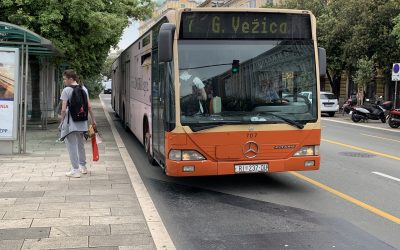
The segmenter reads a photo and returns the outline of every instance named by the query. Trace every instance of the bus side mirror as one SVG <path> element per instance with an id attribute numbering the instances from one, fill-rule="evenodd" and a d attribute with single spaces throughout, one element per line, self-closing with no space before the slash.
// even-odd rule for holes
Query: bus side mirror
<path id="1" fill-rule="evenodd" d="M 176 27 L 174 24 L 170 23 L 165 23 L 161 25 L 158 38 L 158 52 L 159 62 L 168 62 L 172 61 L 173 57 L 173 47 L 174 35 Z"/>
<path id="2" fill-rule="evenodd" d="M 318 48 L 319 67 L 320 77 L 325 77 L 326 75 L 327 66 L 326 51 L 324 48 Z"/>

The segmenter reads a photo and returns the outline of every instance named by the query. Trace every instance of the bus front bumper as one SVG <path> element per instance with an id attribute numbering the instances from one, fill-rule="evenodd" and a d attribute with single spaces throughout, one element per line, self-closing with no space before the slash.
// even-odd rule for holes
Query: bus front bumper
<path id="1" fill-rule="evenodd" d="M 301 171 L 318 170 L 320 166 L 320 156 L 302 156 L 298 157 L 292 157 L 287 159 L 271 160 L 262 160 L 243 162 L 222 161 L 218 162 L 208 160 L 198 161 L 177 161 L 167 160 L 166 174 L 170 176 L 198 176 L 221 175 L 246 174 L 257 173 L 282 172 L 291 171 Z"/>

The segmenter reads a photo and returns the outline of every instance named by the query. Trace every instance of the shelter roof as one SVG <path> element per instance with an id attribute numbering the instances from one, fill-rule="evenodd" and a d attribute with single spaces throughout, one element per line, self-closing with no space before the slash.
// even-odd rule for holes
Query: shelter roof
<path id="1" fill-rule="evenodd" d="M 17 25 L 5 22 L 0 22 L 0 46 L 5 47 L 18 47 L 22 45 L 29 45 L 29 54 L 36 55 L 59 55 L 63 54 L 51 43 L 51 41 L 29 30 Z"/>

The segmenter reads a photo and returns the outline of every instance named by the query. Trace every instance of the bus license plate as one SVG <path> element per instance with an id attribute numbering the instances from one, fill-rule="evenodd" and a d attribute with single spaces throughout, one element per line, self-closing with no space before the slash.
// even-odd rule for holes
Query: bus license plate
<path id="1" fill-rule="evenodd" d="M 268 164 L 247 164 L 245 165 L 235 165 L 235 173 L 250 173 L 267 172 L 268 170 Z"/>

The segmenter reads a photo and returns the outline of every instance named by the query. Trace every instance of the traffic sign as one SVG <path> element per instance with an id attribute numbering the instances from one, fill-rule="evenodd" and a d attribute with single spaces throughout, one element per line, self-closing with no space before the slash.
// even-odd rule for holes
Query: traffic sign
<path id="1" fill-rule="evenodd" d="M 400 81 L 400 63 L 395 63 L 393 64 L 392 73 L 392 81 Z"/>

